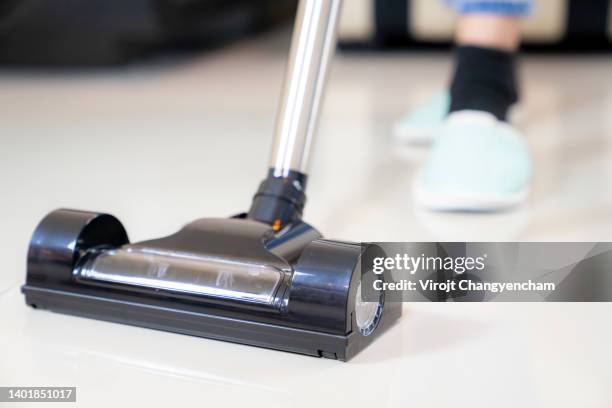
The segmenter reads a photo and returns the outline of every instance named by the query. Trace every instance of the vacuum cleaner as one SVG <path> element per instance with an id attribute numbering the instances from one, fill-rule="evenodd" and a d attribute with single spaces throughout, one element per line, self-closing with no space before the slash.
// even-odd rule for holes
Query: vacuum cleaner
<path id="1" fill-rule="evenodd" d="M 401 315 L 401 303 L 386 303 L 382 291 L 377 301 L 363 301 L 361 294 L 362 260 L 382 250 L 378 246 L 325 240 L 316 229 L 301 219 L 305 202 L 306 171 L 330 62 L 336 45 L 336 30 L 341 0 L 300 0 L 273 145 L 269 174 L 259 187 L 248 212 L 226 219 L 198 219 L 171 236 L 131 244 L 121 221 L 109 214 L 63 209 L 50 212 L 37 227 L 29 245 L 26 282 L 22 289 L 28 306 L 84 317 L 345 361 L 357 354 L 393 324 Z"/>

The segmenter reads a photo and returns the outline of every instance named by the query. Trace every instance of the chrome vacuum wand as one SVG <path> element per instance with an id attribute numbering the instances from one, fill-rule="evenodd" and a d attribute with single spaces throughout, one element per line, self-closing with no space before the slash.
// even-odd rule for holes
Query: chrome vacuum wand
<path id="1" fill-rule="evenodd" d="M 319 119 L 319 114 L 329 70 L 329 66 L 336 46 L 336 30 L 341 0 L 301 0 L 296 21 L 283 91 L 277 119 L 275 136 L 270 164 L 274 177 L 288 177 L 291 172 L 307 173 L 311 147 Z"/>
<path id="2" fill-rule="evenodd" d="M 255 197 L 248 217 L 279 228 L 300 218 L 305 202 L 304 192 L 310 155 L 319 118 L 331 60 L 336 46 L 336 34 L 342 0 L 301 0 L 295 24 L 290 53 L 277 120 L 268 177 L 261 185 Z"/>

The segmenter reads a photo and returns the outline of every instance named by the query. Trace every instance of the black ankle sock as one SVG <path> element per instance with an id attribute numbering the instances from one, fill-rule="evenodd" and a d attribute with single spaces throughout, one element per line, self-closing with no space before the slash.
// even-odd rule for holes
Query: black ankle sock
<path id="1" fill-rule="evenodd" d="M 456 67 L 450 90 L 451 94 L 451 113 L 462 110 L 477 110 L 489 112 L 501 120 L 505 121 L 510 107 L 518 101 L 518 93 L 515 68 L 515 54 L 501 50 L 471 46 L 459 46 L 456 50 Z"/>

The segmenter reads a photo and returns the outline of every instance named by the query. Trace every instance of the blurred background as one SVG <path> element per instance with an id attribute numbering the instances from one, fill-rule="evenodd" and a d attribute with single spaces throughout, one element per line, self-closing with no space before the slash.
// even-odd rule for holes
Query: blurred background
<path id="1" fill-rule="evenodd" d="M 0 62 L 19 64 L 103 65 L 120 63 L 180 49 L 201 50 L 225 44 L 286 23 L 292 19 L 297 0 L 276 1 L 272 0 L 134 0 L 127 2 L 116 0 L 90 0 L 86 2 L 75 0 L 5 0 L 0 7 Z M 345 2 L 339 40 L 346 49 L 408 49 L 447 46 L 452 39 L 455 14 L 440 1 L 420 0 L 354 0 Z M 580 51 L 609 49 L 612 41 L 609 0 L 538 0 L 535 11 L 524 25 L 524 37 L 527 48 Z"/>

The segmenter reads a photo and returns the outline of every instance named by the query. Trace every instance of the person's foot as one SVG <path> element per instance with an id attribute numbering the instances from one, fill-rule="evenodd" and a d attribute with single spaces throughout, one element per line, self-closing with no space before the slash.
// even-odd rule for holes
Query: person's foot
<path id="1" fill-rule="evenodd" d="M 392 134 L 397 143 L 408 145 L 428 145 L 433 143 L 435 136 L 440 133 L 440 128 L 448 117 L 451 103 L 450 95 L 448 91 L 443 91 L 434 95 L 415 109 L 408 112 L 400 119 L 395 123 L 392 129 Z M 522 115 L 520 103 L 512 106 L 509 112 L 509 119 L 510 123 L 520 122 Z"/>
<path id="2" fill-rule="evenodd" d="M 432 142 L 435 135 L 446 118 L 449 112 L 451 100 L 448 91 L 437 93 L 422 105 L 407 114 L 394 125 L 393 130 L 393 136 L 397 142 L 405 144 L 428 144 Z"/>
<path id="3" fill-rule="evenodd" d="M 430 157 L 417 178 L 414 187 L 414 196 L 417 204 L 432 210 L 447 211 L 493 211 L 506 209 L 517 205 L 527 200 L 532 169 L 530 156 L 526 145 L 520 133 L 507 123 L 499 121 L 491 114 L 479 111 L 461 111 L 451 114 L 439 129 Z"/>

